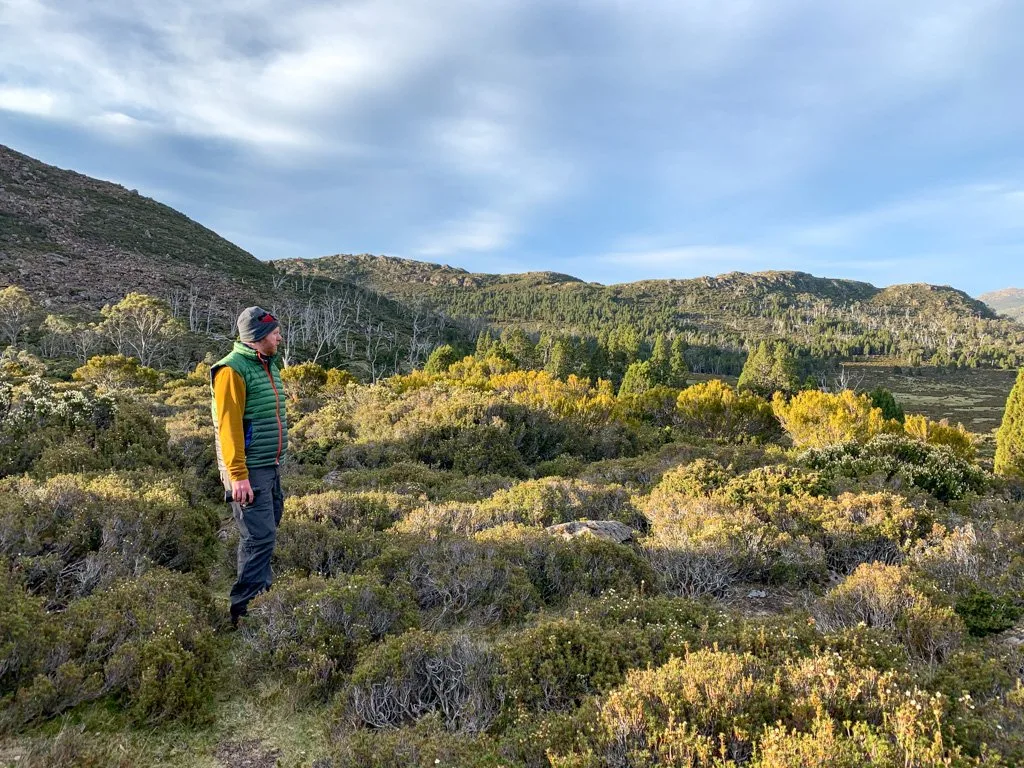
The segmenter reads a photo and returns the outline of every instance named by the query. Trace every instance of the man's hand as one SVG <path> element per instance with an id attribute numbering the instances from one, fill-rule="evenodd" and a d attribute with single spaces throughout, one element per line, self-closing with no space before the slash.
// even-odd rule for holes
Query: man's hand
<path id="1" fill-rule="evenodd" d="M 254 499 L 254 493 L 247 478 L 242 480 L 235 480 L 231 481 L 232 489 L 232 494 L 234 501 L 243 504 L 250 504 Z"/>

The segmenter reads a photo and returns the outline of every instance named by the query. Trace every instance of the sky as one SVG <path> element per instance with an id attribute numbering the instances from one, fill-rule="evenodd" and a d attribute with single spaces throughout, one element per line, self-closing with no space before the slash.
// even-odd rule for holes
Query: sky
<path id="1" fill-rule="evenodd" d="M 1024 283 L 1024 4 L 1017 0 L 859 0 L 333 0 L 329 2 L 250 0 L 0 0 L 0 142 L 49 163 L 119 183 L 173 206 L 263 259 L 366 252 L 437 262 L 480 272 L 558 271 L 601 283 L 788 268 L 875 283 L 931 282 L 978 293 Z"/>

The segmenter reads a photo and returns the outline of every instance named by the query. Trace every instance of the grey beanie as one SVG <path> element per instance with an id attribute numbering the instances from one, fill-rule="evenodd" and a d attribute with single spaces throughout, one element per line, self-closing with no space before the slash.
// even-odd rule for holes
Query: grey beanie
<path id="1" fill-rule="evenodd" d="M 240 342 L 253 342 L 261 340 L 279 326 L 279 321 L 270 313 L 258 306 L 251 306 L 242 311 L 237 320 L 237 325 Z"/>

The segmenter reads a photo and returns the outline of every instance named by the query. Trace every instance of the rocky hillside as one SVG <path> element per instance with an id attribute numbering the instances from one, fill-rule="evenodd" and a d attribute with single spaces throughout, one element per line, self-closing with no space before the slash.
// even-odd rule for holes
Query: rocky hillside
<path id="1" fill-rule="evenodd" d="M 979 299 L 997 312 L 1008 316 L 1020 321 L 1024 321 L 1024 289 L 1016 288 L 1008 288 L 983 294 Z"/>

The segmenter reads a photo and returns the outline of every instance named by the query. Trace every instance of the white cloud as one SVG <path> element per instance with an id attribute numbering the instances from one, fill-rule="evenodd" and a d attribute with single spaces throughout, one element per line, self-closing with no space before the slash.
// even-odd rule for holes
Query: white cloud
<path id="1" fill-rule="evenodd" d="M 501 249 L 509 244 L 516 230 L 515 222 L 500 212 L 483 210 L 475 212 L 466 219 L 447 222 L 438 232 L 425 238 L 424 243 L 416 252 L 419 256 L 432 257 L 440 257 L 463 252 L 487 252 Z"/>
<path id="2" fill-rule="evenodd" d="M 56 98 L 52 92 L 43 89 L 19 87 L 0 87 L 0 110 L 15 112 L 31 115 L 48 117 L 56 114 Z"/>

